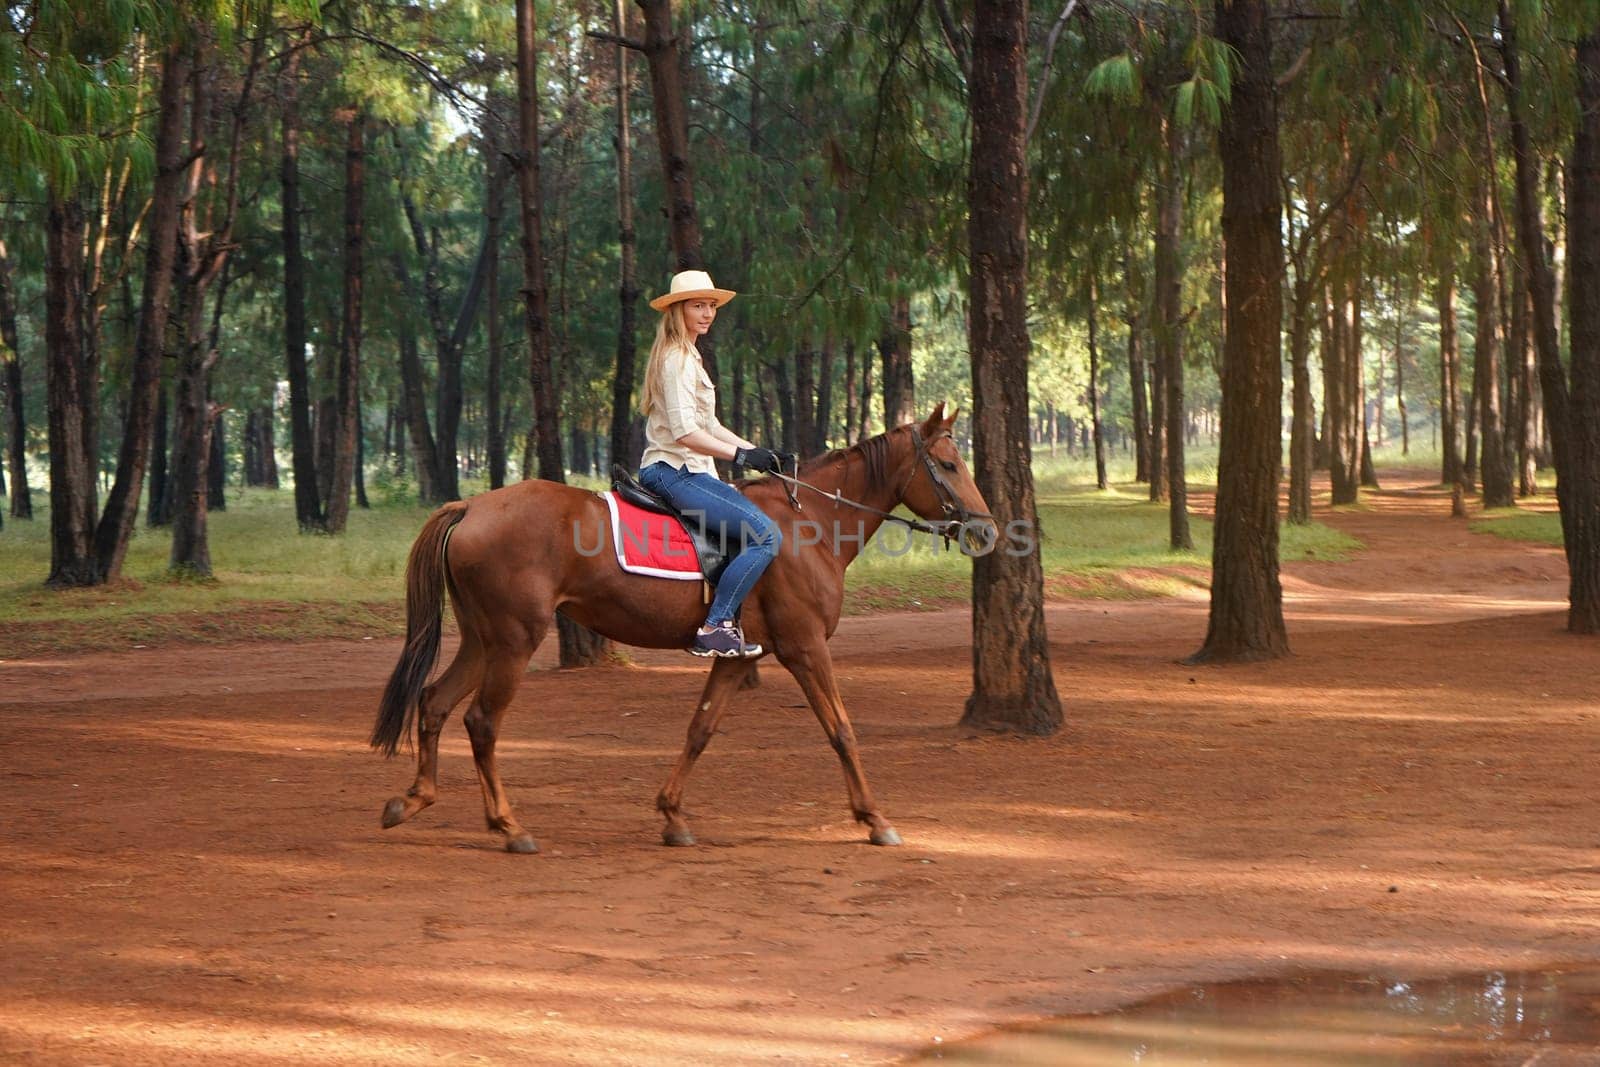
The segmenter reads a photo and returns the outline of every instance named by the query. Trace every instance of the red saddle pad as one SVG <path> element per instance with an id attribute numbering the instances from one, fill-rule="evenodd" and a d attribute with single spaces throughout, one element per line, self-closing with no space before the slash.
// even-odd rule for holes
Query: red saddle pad
<path id="1" fill-rule="evenodd" d="M 605 498 L 610 514 L 612 542 L 619 565 L 627 572 L 670 579 L 701 580 L 702 575 L 694 545 L 678 518 L 637 507 L 611 490 L 600 494 Z"/>

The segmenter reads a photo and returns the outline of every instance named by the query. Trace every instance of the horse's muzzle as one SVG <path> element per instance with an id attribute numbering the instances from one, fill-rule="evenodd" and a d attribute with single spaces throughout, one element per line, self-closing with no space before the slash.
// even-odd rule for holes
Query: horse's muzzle
<path id="1" fill-rule="evenodd" d="M 951 536 L 957 541 L 963 554 L 973 557 L 985 556 L 993 552 L 998 542 L 998 529 L 992 520 L 985 518 L 970 518 L 964 521 L 954 521 L 950 523 Z"/>

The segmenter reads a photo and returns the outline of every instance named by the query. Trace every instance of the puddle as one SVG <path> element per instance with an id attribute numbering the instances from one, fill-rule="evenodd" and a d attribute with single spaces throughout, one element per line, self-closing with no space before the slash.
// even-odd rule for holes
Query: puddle
<path id="1" fill-rule="evenodd" d="M 1600 1067 L 1600 968 L 1502 972 L 1407 981 L 1371 976 L 1313 974 L 1288 979 L 1187 987 L 1108 1014 L 1070 1017 L 932 1048 L 909 1062 L 1062 1067 L 1097 1067 L 1116 1064 L 1187 1065 L 1345 1067 L 1416 1065 L 1450 1067 Z"/>

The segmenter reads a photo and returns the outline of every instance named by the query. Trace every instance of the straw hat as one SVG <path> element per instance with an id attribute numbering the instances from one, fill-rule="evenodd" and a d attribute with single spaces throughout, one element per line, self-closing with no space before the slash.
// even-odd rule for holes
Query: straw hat
<path id="1" fill-rule="evenodd" d="M 660 311 L 677 302 L 694 299 L 711 299 L 719 307 L 731 301 L 736 295 L 735 291 L 715 287 L 708 273 L 700 270 L 687 270 L 675 274 L 671 280 L 669 292 L 650 300 L 650 308 Z"/>

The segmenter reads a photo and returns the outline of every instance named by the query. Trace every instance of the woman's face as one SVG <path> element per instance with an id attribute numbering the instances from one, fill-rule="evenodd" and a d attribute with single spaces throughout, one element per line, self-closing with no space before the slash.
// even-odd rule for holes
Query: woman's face
<path id="1" fill-rule="evenodd" d="M 696 338 L 704 336 L 709 330 L 716 316 L 718 305 L 711 299 L 692 299 L 682 303 L 684 323 L 691 337 Z"/>

